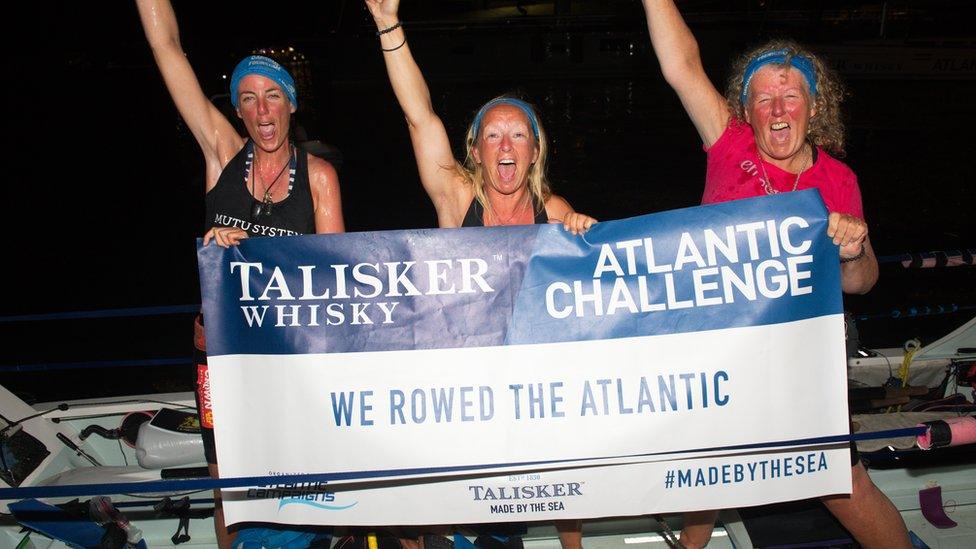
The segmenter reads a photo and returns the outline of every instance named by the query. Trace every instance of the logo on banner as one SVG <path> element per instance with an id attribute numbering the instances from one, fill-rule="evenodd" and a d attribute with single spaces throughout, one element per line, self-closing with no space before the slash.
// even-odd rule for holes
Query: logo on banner
<path id="1" fill-rule="evenodd" d="M 479 258 L 464 258 L 378 263 L 334 264 L 321 269 L 316 265 L 299 265 L 296 270 L 287 272 L 280 266 L 265 265 L 261 262 L 229 262 L 229 271 L 240 281 L 240 309 L 249 328 L 261 328 L 267 324 L 276 327 L 312 327 L 344 325 L 393 324 L 400 298 L 439 295 L 491 293 L 495 291 L 487 282 L 488 262 Z"/>
<path id="2" fill-rule="evenodd" d="M 565 510 L 565 499 L 583 496 L 582 482 L 562 482 L 554 483 L 534 482 L 530 484 L 505 485 L 501 484 L 471 484 L 466 487 L 473 501 L 489 503 L 490 514 L 498 514 L 555 511 Z M 543 475 L 536 473 L 509 476 L 509 482 L 526 481 L 541 481 Z"/>
<path id="3" fill-rule="evenodd" d="M 325 510 L 335 511 L 348 509 L 358 504 L 358 502 L 343 504 L 336 503 L 336 494 L 326 489 L 326 482 L 311 482 L 307 483 L 293 483 L 265 486 L 249 489 L 246 495 L 247 499 L 278 499 L 278 510 L 288 505 L 297 504 Z"/>

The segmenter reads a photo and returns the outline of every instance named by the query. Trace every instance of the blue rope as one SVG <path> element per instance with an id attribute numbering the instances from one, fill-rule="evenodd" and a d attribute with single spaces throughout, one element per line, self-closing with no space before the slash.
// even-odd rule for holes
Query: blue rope
<path id="1" fill-rule="evenodd" d="M 965 304 L 947 303 L 949 304 L 929 305 L 923 305 L 900 308 L 893 309 L 887 312 L 873 313 L 864 313 L 855 315 L 856 320 L 864 320 L 884 318 L 890 318 L 894 319 L 941 315 L 976 309 L 976 304 Z"/>
<path id="2" fill-rule="evenodd" d="M 0 372 L 23 372 L 69 370 L 76 369 L 123 367 L 158 366 L 167 366 L 192 364 L 192 357 L 183 357 L 179 358 L 169 358 L 126 360 L 89 361 L 81 362 L 51 363 L 21 364 L 0 365 Z"/>
<path id="3" fill-rule="evenodd" d="M 619 457 L 645 457 L 725 450 L 755 449 L 826 444 L 862 440 L 917 436 L 923 434 L 927 428 L 923 426 L 865 433 L 837 435 L 793 440 L 696 449 L 673 452 L 650 453 L 627 456 L 613 456 L 583 459 L 572 459 L 459 466 L 328 473 L 210 479 L 192 479 L 51 486 L 37 486 L 0 489 L 0 500 L 16 500 L 30 498 L 61 497 L 74 497 L 126 493 L 155 493 L 184 492 L 201 490 L 283 485 L 299 483 L 325 483 L 343 480 L 365 480 L 426 474 L 457 473 L 471 472 L 476 470 L 489 471 L 503 468 L 533 466 L 552 466 L 569 462 L 585 462 Z"/>
<path id="4" fill-rule="evenodd" d="M 35 314 L 4 316 L 0 317 L 0 323 L 11 322 L 23 322 L 82 319 L 151 316 L 170 314 L 179 314 L 196 313 L 200 311 L 200 304 L 189 304 L 187 305 L 157 306 L 153 307 L 109 309 Z"/>
<path id="5" fill-rule="evenodd" d="M 976 256 L 976 248 L 966 248 L 962 249 L 940 251 L 920 252 L 909 252 L 897 254 L 881 256 L 877 256 L 877 260 L 880 264 L 893 263 L 911 262 L 915 261 L 920 262 L 926 259 L 954 258 L 958 257 L 971 263 L 973 256 Z"/>

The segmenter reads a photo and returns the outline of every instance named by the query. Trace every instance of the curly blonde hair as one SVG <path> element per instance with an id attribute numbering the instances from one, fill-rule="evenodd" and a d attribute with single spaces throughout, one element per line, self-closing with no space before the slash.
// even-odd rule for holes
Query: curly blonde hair
<path id="1" fill-rule="evenodd" d="M 766 53 L 783 50 L 787 51 L 786 60 L 783 66 L 789 67 L 791 58 L 801 56 L 810 60 L 814 67 L 817 95 L 811 99 L 818 112 L 809 120 L 808 137 L 813 144 L 820 147 L 837 156 L 844 156 L 844 126 L 839 107 L 846 95 L 845 89 L 837 74 L 816 55 L 792 40 L 779 39 L 768 42 L 742 54 L 732 65 L 726 89 L 726 99 L 733 116 L 744 121 L 746 107 L 741 100 L 744 82 L 744 72 L 750 61 Z"/>
<path id="2" fill-rule="evenodd" d="M 538 111 L 534 105 L 517 96 L 505 94 L 492 99 L 487 104 L 498 99 L 517 99 L 528 104 L 536 120 L 538 129 L 538 137 L 532 135 L 539 150 L 538 159 L 530 168 L 527 176 L 528 180 L 528 189 L 532 198 L 533 206 L 536 213 L 544 211 L 546 201 L 552 196 L 550 184 L 547 175 L 548 143 L 545 130 L 538 115 Z M 475 132 L 473 119 L 466 132 L 465 144 L 466 156 L 463 163 L 458 163 L 456 168 L 465 181 L 473 186 L 475 198 L 480 204 L 485 212 L 495 215 L 493 209 L 488 201 L 482 164 L 476 162 L 471 151 L 480 137 Z"/>

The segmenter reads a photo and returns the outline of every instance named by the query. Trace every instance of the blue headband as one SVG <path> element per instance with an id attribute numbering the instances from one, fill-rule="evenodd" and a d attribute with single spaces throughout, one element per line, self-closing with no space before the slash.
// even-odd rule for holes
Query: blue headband
<path id="1" fill-rule="evenodd" d="M 783 49 L 764 53 L 750 60 L 743 74 L 743 85 L 740 100 L 743 105 L 745 105 L 750 81 L 756 72 L 765 65 L 772 64 L 785 65 L 788 57 L 790 66 L 799 70 L 804 77 L 808 85 L 811 96 L 816 98 L 817 92 L 817 84 L 815 68 L 813 63 L 809 58 L 799 55 L 790 55 L 789 50 Z"/>
<path id="2" fill-rule="evenodd" d="M 238 100 L 238 88 L 242 79 L 250 74 L 265 77 L 277 83 L 282 89 L 293 106 L 297 109 L 298 105 L 294 80 L 287 70 L 274 60 L 263 56 L 253 55 L 242 60 L 236 67 L 233 72 L 230 85 L 230 90 L 232 103 L 235 107 L 239 107 Z"/>
<path id="3" fill-rule="evenodd" d="M 537 141 L 539 138 L 539 124 L 535 113 L 531 105 L 526 102 L 519 99 L 511 98 L 496 98 L 483 105 L 476 115 L 472 126 L 474 139 L 477 140 L 480 130 L 482 120 L 487 111 L 496 106 L 501 105 L 509 105 L 517 107 L 524 112 L 529 120 L 534 135 Z"/>

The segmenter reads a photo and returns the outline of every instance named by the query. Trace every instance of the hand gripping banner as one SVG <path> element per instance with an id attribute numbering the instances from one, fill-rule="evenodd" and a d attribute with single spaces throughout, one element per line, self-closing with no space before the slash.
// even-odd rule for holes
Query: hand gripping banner
<path id="1" fill-rule="evenodd" d="M 282 484 L 225 493 L 226 520 L 311 524 L 449 523 L 595 517 L 748 505 L 850 491 L 850 464 L 844 437 L 849 433 L 838 248 L 826 237 L 826 211 L 815 190 L 666 212 L 598 224 L 583 236 L 573 236 L 558 225 L 396 231 L 253 239 L 231 248 L 201 247 L 198 252 L 206 323 L 215 434 L 222 477 L 336 473 L 336 483 Z"/>

